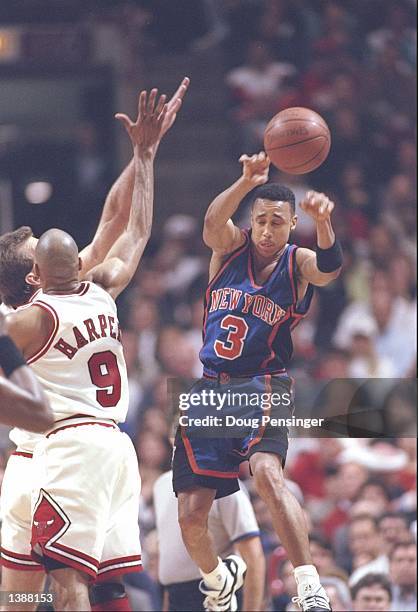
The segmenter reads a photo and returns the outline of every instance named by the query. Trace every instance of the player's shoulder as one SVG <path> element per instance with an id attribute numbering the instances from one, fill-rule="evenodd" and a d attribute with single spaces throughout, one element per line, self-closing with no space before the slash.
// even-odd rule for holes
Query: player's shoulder
<path id="1" fill-rule="evenodd" d="M 6 317 L 6 328 L 9 334 L 13 337 L 28 337 L 37 334 L 49 333 L 56 324 L 53 314 L 50 310 L 39 306 L 38 302 L 34 302 L 20 307 L 12 312 L 8 313 Z"/>
<path id="2" fill-rule="evenodd" d="M 298 245 L 295 249 L 296 263 L 299 268 L 306 260 L 313 258 L 311 257 L 316 257 L 316 253 L 311 249 L 304 247 L 298 247 Z"/>

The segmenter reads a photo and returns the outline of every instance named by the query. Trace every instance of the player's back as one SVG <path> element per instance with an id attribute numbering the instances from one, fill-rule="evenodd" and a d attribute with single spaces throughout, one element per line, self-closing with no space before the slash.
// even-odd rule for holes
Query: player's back
<path id="1" fill-rule="evenodd" d="M 22 308 L 42 308 L 48 312 L 54 324 L 52 333 L 37 353 L 29 358 L 28 362 L 38 377 L 50 401 L 56 421 L 76 415 L 87 415 L 120 421 L 125 421 L 128 404 L 128 383 L 115 302 L 101 287 L 89 282 L 83 282 L 76 293 L 67 295 L 54 295 L 38 291 L 27 306 Z"/>

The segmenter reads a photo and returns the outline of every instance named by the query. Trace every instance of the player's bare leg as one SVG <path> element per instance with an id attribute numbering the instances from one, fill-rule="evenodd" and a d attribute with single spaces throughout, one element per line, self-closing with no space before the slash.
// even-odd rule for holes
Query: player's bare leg
<path id="1" fill-rule="evenodd" d="M 178 517 L 184 543 L 191 557 L 199 568 L 203 579 L 199 588 L 206 596 L 204 603 L 205 610 L 237 610 L 237 604 L 235 593 L 243 584 L 246 568 L 244 561 L 239 557 L 231 554 L 224 562 L 216 555 L 212 538 L 208 528 L 208 515 L 216 494 L 215 490 L 204 488 L 197 488 L 192 490 L 178 494 Z"/>
<path id="2" fill-rule="evenodd" d="M 270 512 L 274 528 L 287 552 L 293 567 L 312 564 L 309 545 L 307 524 L 301 507 L 295 497 L 288 489 L 285 484 L 280 456 L 273 454 L 261 452 L 253 455 L 250 460 L 251 469 L 253 474 L 257 492 L 266 504 Z"/>
<path id="3" fill-rule="evenodd" d="M 254 477 L 256 490 L 268 507 L 274 528 L 295 570 L 295 577 L 298 588 L 298 595 L 295 599 L 302 610 L 309 610 L 313 612 L 321 610 L 330 610 L 329 601 L 323 588 L 320 583 L 318 572 L 313 564 L 310 552 L 307 524 L 301 507 L 295 497 L 286 487 L 280 457 L 272 453 L 257 452 L 250 459 L 250 466 Z"/>
<path id="4" fill-rule="evenodd" d="M 84 612 L 91 612 L 88 587 L 89 579 L 87 575 L 72 568 L 64 568 L 51 571 L 51 576 L 52 580 L 51 589 L 56 595 L 54 602 L 54 609 L 63 612 L 69 611 Z"/>
<path id="5" fill-rule="evenodd" d="M 216 494 L 215 490 L 204 488 L 197 488 L 186 492 L 179 493 L 178 498 L 178 518 L 183 540 L 189 554 L 194 561 L 203 572 L 208 573 L 215 569 L 218 563 L 218 558 L 215 552 L 212 537 L 208 529 L 208 515 Z"/>
<path id="6" fill-rule="evenodd" d="M 1 572 L 1 592 L 9 592 L 42 593 L 44 588 L 45 574 L 43 571 L 25 571 L 10 569 L 12 568 L 2 567 Z M 3 604 L 0 608 L 2 612 L 14 611 L 18 610 L 24 612 L 31 612 L 37 609 L 38 603 L 26 603 L 20 602 L 15 604 Z"/>

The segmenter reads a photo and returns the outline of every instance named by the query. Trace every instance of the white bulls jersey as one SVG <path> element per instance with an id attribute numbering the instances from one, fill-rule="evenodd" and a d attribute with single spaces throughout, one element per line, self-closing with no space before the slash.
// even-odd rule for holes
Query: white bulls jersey
<path id="1" fill-rule="evenodd" d="M 125 420 L 128 407 L 128 385 L 126 367 L 121 342 L 115 302 L 106 291 L 94 283 L 82 282 L 77 293 L 69 295 L 50 295 L 40 290 L 33 297 L 30 303 L 22 308 L 42 308 L 48 312 L 54 324 L 52 333 L 38 353 L 27 360 L 29 364 L 41 383 L 49 399 L 56 421 L 74 415 L 87 415 L 114 420 L 120 422 Z"/>

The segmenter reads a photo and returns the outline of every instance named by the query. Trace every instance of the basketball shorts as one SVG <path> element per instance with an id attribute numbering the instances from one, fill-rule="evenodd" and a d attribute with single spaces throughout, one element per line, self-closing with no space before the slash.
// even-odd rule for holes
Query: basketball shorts
<path id="1" fill-rule="evenodd" d="M 119 430 L 112 421 L 98 420 L 88 424 L 85 419 L 79 422 L 69 419 L 60 423 L 60 427 L 49 434 L 36 446 L 33 459 L 36 482 L 32 495 L 32 531 L 31 538 L 32 556 L 48 570 L 65 565 L 86 573 L 93 580 L 107 580 L 115 575 L 142 570 L 138 520 L 140 480 L 136 453 L 130 438 Z"/>
<path id="2" fill-rule="evenodd" d="M 1 490 L 1 516 L 2 520 L 1 531 L 1 564 L 5 567 L 16 570 L 25 571 L 44 571 L 43 566 L 34 560 L 31 555 L 31 493 L 35 477 L 34 464 L 32 453 L 19 448 L 9 457 L 3 478 Z"/>
<path id="3" fill-rule="evenodd" d="M 173 489 L 176 494 L 191 488 L 200 486 L 216 490 L 216 498 L 224 497 L 239 490 L 238 475 L 240 463 L 249 459 L 255 452 L 266 452 L 279 455 L 284 468 L 288 445 L 288 429 L 284 422 L 293 414 L 292 379 L 286 376 L 258 376 L 250 378 L 226 378 L 220 374 L 216 379 L 202 378 L 188 392 L 190 397 L 194 397 L 193 403 L 182 415 L 176 434 L 172 465 L 173 469 Z M 207 404 L 210 397 L 215 400 L 216 407 Z"/>

